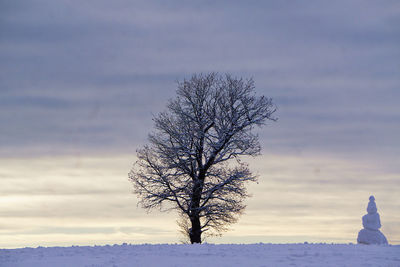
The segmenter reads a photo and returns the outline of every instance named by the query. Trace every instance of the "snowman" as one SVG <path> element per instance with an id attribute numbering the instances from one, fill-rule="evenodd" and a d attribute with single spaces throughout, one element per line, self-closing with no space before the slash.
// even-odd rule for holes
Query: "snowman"
<path id="1" fill-rule="evenodd" d="M 364 229 L 360 230 L 358 234 L 357 242 L 360 244 L 388 244 L 387 239 L 379 229 L 381 226 L 380 217 L 376 207 L 375 200 L 374 196 L 370 196 L 369 201 L 367 208 L 368 213 L 362 217 L 362 222 Z"/>

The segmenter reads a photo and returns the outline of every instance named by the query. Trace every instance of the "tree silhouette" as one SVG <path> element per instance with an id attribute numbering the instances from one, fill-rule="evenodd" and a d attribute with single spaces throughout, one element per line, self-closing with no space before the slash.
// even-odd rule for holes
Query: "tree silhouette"
<path id="1" fill-rule="evenodd" d="M 177 96 L 174 100 L 170 100 L 165 111 L 154 118 L 155 131 L 148 136 L 149 144 L 137 151 L 138 159 L 128 177 L 133 182 L 134 193 L 138 195 L 139 203 L 146 209 L 158 208 L 163 211 L 173 209 L 178 210 L 181 217 L 180 225 L 193 243 L 202 243 L 202 232 L 210 230 L 210 233 L 220 233 L 225 230 L 227 225 L 236 222 L 245 207 L 243 201 L 248 195 L 245 184 L 250 181 L 256 181 L 256 177 L 251 172 L 246 164 L 240 161 L 241 156 L 258 156 L 261 149 L 257 135 L 253 133 L 254 126 L 263 126 L 267 120 L 277 120 L 271 116 L 277 109 L 270 98 L 256 96 L 254 92 L 254 83 L 252 79 L 235 78 L 228 74 L 224 75 L 210 73 L 191 76 L 189 80 L 178 82 Z"/>

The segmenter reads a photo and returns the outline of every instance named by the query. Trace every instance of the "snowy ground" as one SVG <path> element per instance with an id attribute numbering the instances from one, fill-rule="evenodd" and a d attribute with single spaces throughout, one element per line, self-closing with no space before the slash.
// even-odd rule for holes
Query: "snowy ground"
<path id="1" fill-rule="evenodd" d="M 400 246 L 384 246 L 311 244 L 258 244 L 240 245 L 236 244 L 218 245 L 209 244 L 195 245 L 124 245 L 85 247 L 62 247 L 10 249 L 0 249 L 0 266 L 28 266 L 32 267 L 37 266 L 43 267 L 50 266 L 156 266 L 260 266 L 373 266 L 385 266 L 396 267 L 400 266 Z"/>

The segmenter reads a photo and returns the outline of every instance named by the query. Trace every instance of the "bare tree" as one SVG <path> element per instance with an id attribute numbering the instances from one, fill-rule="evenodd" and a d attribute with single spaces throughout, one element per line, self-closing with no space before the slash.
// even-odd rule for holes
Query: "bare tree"
<path id="1" fill-rule="evenodd" d="M 260 154 L 261 148 L 256 134 L 252 131 L 255 126 L 261 126 L 268 120 L 276 120 L 272 116 L 276 109 L 270 98 L 254 96 L 254 83 L 252 79 L 235 78 L 228 74 L 223 76 L 213 73 L 209 74 L 194 75 L 188 80 L 178 82 L 177 97 L 169 102 L 166 110 L 154 118 L 155 131 L 148 136 L 150 144 L 137 151 L 138 159 L 129 175 L 141 204 L 146 209 L 159 208 L 164 211 L 173 209 L 178 210 L 183 220 L 180 224 L 189 237 L 191 243 L 201 243 L 203 231 L 212 230 L 215 234 L 225 230 L 227 225 L 236 222 L 245 207 L 243 201 L 248 195 L 244 183 L 257 180 L 246 164 L 240 161 L 240 156 L 255 156 Z"/>

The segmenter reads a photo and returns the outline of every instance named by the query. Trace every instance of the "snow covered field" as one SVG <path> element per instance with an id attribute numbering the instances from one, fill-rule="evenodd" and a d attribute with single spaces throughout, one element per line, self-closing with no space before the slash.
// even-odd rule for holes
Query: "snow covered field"
<path id="1" fill-rule="evenodd" d="M 64 247 L 5 249 L 0 250 L 0 267 L 35 266 L 45 267 L 50 266 L 132 266 L 353 266 L 388 266 L 393 267 L 400 266 L 400 246 L 379 246 L 332 244 L 249 244 L 245 245 L 233 244 L 216 245 L 212 244 L 192 245 L 128 245 L 121 245 L 85 247 Z"/>

